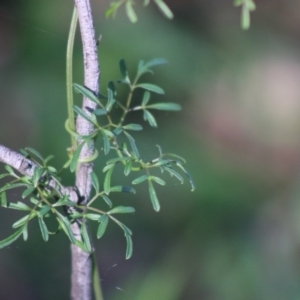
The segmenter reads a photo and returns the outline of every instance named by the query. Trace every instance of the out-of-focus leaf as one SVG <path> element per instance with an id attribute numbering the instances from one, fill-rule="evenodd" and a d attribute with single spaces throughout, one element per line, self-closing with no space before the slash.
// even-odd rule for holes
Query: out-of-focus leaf
<path id="1" fill-rule="evenodd" d="M 148 110 L 144 109 L 143 112 L 144 115 L 143 116 L 144 120 L 149 122 L 150 126 L 155 127 L 157 127 L 157 123 L 155 118 Z"/>
<path id="2" fill-rule="evenodd" d="M 1 206 L 5 207 L 6 209 L 8 206 L 8 204 L 6 192 L 5 191 L 1 193 Z"/>
<path id="3" fill-rule="evenodd" d="M 128 132 L 124 131 L 124 133 L 128 139 L 131 145 L 131 147 L 135 156 L 138 158 L 140 158 L 140 155 L 138 150 L 134 139 Z"/>
<path id="4" fill-rule="evenodd" d="M 99 180 L 96 174 L 97 173 L 92 172 L 91 175 L 92 184 L 98 194 L 99 191 Z"/>
<path id="5" fill-rule="evenodd" d="M 146 106 L 150 99 L 151 94 L 150 93 L 149 91 L 146 91 L 143 96 L 142 102 L 142 106 Z"/>
<path id="6" fill-rule="evenodd" d="M 13 234 L 7 238 L 1 241 L 0 242 L 0 249 L 8 246 L 19 238 L 23 233 L 24 227 L 26 226 L 22 227 L 17 231 Z"/>
<path id="7" fill-rule="evenodd" d="M 118 206 L 107 212 L 107 214 L 111 214 L 124 213 L 131 213 L 135 212 L 135 209 L 132 207 Z"/>
<path id="8" fill-rule="evenodd" d="M 170 18 L 168 19 L 172 19 L 173 18 L 173 14 L 169 7 L 161 0 L 154 0 L 157 5 L 165 17 Z"/>
<path id="9" fill-rule="evenodd" d="M 73 172 L 76 170 L 81 151 L 85 143 L 83 141 L 77 148 L 73 154 L 73 156 L 71 160 L 70 167 L 70 171 Z"/>
<path id="10" fill-rule="evenodd" d="M 90 90 L 85 87 L 75 83 L 73 85 L 75 92 L 80 93 L 92 101 L 96 103 L 100 106 L 102 106 L 102 105 L 96 95 Z"/>
<path id="11" fill-rule="evenodd" d="M 153 207 L 153 208 L 157 213 L 160 209 L 160 206 L 159 201 L 157 197 L 156 192 L 154 188 L 153 184 L 151 180 L 148 180 L 149 187 L 149 191 L 150 197 Z"/>
<path id="12" fill-rule="evenodd" d="M 150 176 L 149 179 L 152 179 L 150 180 L 154 181 L 159 184 L 164 186 L 165 184 L 166 186 L 166 182 L 160 178 L 155 176 Z"/>
<path id="13" fill-rule="evenodd" d="M 114 169 L 114 166 L 108 170 L 105 177 L 104 182 L 104 190 L 107 195 L 109 195 L 110 192 L 111 180 L 112 173 Z"/>
<path id="14" fill-rule="evenodd" d="M 126 259 L 130 259 L 132 255 L 133 251 L 133 246 L 132 239 L 130 235 L 125 235 L 127 245 L 126 250 Z"/>
<path id="15" fill-rule="evenodd" d="M 85 248 L 86 253 L 87 252 L 91 252 L 92 249 L 90 240 L 86 225 L 86 223 L 84 220 L 81 227 L 81 233 L 83 240 Z"/>
<path id="16" fill-rule="evenodd" d="M 148 179 L 148 175 L 143 175 L 139 177 L 132 181 L 132 184 L 139 184 L 143 182 Z"/>
<path id="17" fill-rule="evenodd" d="M 137 88 L 142 88 L 146 90 L 148 90 L 154 92 L 158 94 L 164 94 L 164 90 L 158 86 L 153 84 L 147 83 L 142 83 L 135 86 Z"/>
<path id="18" fill-rule="evenodd" d="M 99 220 L 100 222 L 99 227 L 98 225 L 97 236 L 98 239 L 102 237 L 105 232 L 106 229 L 108 224 L 109 218 L 107 215 L 102 215 Z"/>
<path id="19" fill-rule="evenodd" d="M 109 207 L 111 208 L 112 206 L 113 205 L 111 200 L 105 195 L 101 195 L 102 199 L 106 202 Z"/>
<path id="20" fill-rule="evenodd" d="M 181 106 L 179 104 L 175 103 L 155 103 L 157 104 L 152 104 L 147 106 L 148 110 L 149 108 L 154 109 L 166 111 L 179 111 L 181 110 Z"/>
<path id="21" fill-rule="evenodd" d="M 42 217 L 38 217 L 39 226 L 42 234 L 43 240 L 47 242 L 49 238 L 49 233 L 46 225 Z"/>
<path id="22" fill-rule="evenodd" d="M 133 188 L 125 186 L 113 186 L 115 187 L 111 187 L 110 192 L 124 192 L 131 193 L 135 194 L 136 192 L 137 191 Z"/>
<path id="23" fill-rule="evenodd" d="M 122 126 L 123 129 L 128 130 L 139 131 L 143 129 L 143 127 L 141 125 L 137 124 L 128 124 L 124 126 Z"/>
<path id="24" fill-rule="evenodd" d="M 133 23 L 137 22 L 138 19 L 136 14 L 133 8 L 133 5 L 131 1 L 127 1 L 126 4 L 126 13 L 130 21 Z"/>

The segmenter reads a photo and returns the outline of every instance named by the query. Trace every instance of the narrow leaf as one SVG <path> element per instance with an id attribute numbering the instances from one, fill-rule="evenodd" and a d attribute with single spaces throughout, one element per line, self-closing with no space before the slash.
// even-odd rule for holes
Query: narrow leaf
<path id="1" fill-rule="evenodd" d="M 91 214 L 86 214 L 85 216 L 86 218 L 91 220 L 94 221 L 99 221 L 99 220 L 101 216 L 102 215 L 97 214 L 89 213 Z"/>
<path id="2" fill-rule="evenodd" d="M 129 175 L 130 171 L 131 173 L 132 164 L 132 160 L 131 160 L 127 162 L 126 162 L 125 166 L 124 171 L 125 176 Z"/>
<path id="3" fill-rule="evenodd" d="M 38 220 L 39 224 L 43 239 L 47 242 L 49 238 L 49 233 L 46 225 L 42 217 L 38 217 Z"/>
<path id="4" fill-rule="evenodd" d="M 143 175 L 139 177 L 132 181 L 132 184 L 139 184 L 148 179 L 148 175 Z"/>
<path id="5" fill-rule="evenodd" d="M 151 94 L 150 93 L 149 91 L 146 91 L 143 96 L 142 102 L 142 106 L 146 106 L 150 99 Z"/>
<path id="6" fill-rule="evenodd" d="M 70 226 L 70 223 L 68 219 L 59 213 L 58 212 L 56 213 L 58 217 L 57 216 L 57 221 L 58 221 L 61 227 L 64 231 L 70 240 L 72 244 L 75 244 L 76 242 L 76 240 L 73 232 Z"/>
<path id="7" fill-rule="evenodd" d="M 111 200 L 105 195 L 101 195 L 101 196 L 103 199 L 111 209 L 112 206 L 113 205 Z"/>
<path id="8" fill-rule="evenodd" d="M 30 147 L 26 147 L 25 150 L 29 152 L 38 158 L 42 161 L 44 160 L 41 154 L 36 150 Z"/>
<path id="9" fill-rule="evenodd" d="M 149 186 L 149 191 L 150 197 L 153 207 L 153 208 L 157 213 L 160 209 L 160 206 L 159 201 L 157 197 L 156 192 L 154 188 L 153 184 L 151 180 L 148 180 Z"/>
<path id="10" fill-rule="evenodd" d="M 85 119 L 96 126 L 98 126 L 97 121 L 96 123 L 95 117 L 93 120 L 92 116 L 90 116 L 84 111 L 82 109 L 75 105 L 73 105 L 73 110 L 79 115 L 80 115 Z"/>
<path id="11" fill-rule="evenodd" d="M 155 118 L 149 111 L 145 109 L 144 112 L 144 120 L 149 122 L 150 126 L 155 127 L 157 127 L 157 123 Z"/>
<path id="12" fill-rule="evenodd" d="M 9 202 L 8 207 L 9 208 L 19 210 L 27 211 L 31 211 L 31 208 L 25 204 L 21 202 L 18 201 L 17 203 Z"/>
<path id="13" fill-rule="evenodd" d="M 100 222 L 97 232 L 97 237 L 98 239 L 102 237 L 105 232 L 106 229 L 108 224 L 109 218 L 107 215 L 102 215 L 100 218 Z"/>
<path id="14" fill-rule="evenodd" d="M 86 252 L 91 252 L 92 249 L 90 240 L 86 225 L 86 223 L 84 220 L 81 227 L 81 232 L 85 248 Z"/>
<path id="15" fill-rule="evenodd" d="M 8 206 L 8 204 L 6 192 L 5 191 L 1 193 L 1 206 L 5 207 L 6 209 Z"/>
<path id="16" fill-rule="evenodd" d="M 70 171 L 73 172 L 76 170 L 81 151 L 85 143 L 83 142 L 79 145 L 78 146 L 76 150 L 73 154 L 73 156 L 71 160 L 70 167 Z"/>
<path id="17" fill-rule="evenodd" d="M 139 152 L 135 143 L 135 140 L 134 139 L 128 132 L 124 131 L 124 133 L 128 139 L 131 145 L 131 147 L 133 151 L 133 152 L 137 158 L 140 158 Z"/>
<path id="18" fill-rule="evenodd" d="M 107 212 L 107 214 L 125 213 L 131 213 L 135 212 L 135 209 L 132 207 L 118 206 Z"/>
<path id="19" fill-rule="evenodd" d="M 135 194 L 136 192 L 136 190 L 130 187 L 124 186 L 113 186 L 115 187 L 111 187 L 110 192 L 124 192 L 131 193 Z"/>
<path id="20" fill-rule="evenodd" d="M 166 186 L 166 182 L 160 178 L 155 176 L 150 176 L 149 179 L 152 179 L 150 180 L 154 181 L 159 184 L 164 186 L 165 184 Z"/>
<path id="21" fill-rule="evenodd" d="M 50 211 L 51 207 L 52 206 L 46 205 L 45 205 L 40 209 L 39 213 L 38 211 L 39 216 L 43 217 L 44 216 Z"/>
<path id="22" fill-rule="evenodd" d="M 148 109 L 154 109 L 166 111 L 179 111 L 181 110 L 181 106 L 179 104 L 173 103 L 155 103 L 157 104 L 152 104 L 147 106 Z"/>
<path id="23" fill-rule="evenodd" d="M 91 176 L 92 184 L 96 191 L 97 194 L 99 191 L 99 180 L 97 176 L 93 171 L 91 174 Z"/>
<path id="24" fill-rule="evenodd" d="M 126 4 L 126 12 L 129 19 L 132 23 L 138 22 L 136 21 L 138 20 L 131 1 L 127 1 Z"/>
<path id="25" fill-rule="evenodd" d="M 17 221 L 13 223 L 12 227 L 15 228 L 17 228 L 23 225 L 31 219 L 32 219 L 37 216 L 34 214 L 28 214 Z"/>
<path id="26" fill-rule="evenodd" d="M 20 229 L 13 234 L 7 238 L 1 241 L 0 242 L 0 249 L 1 249 L 8 246 L 16 240 L 22 235 L 24 228 L 25 227 L 21 227 Z"/>
<path id="27" fill-rule="evenodd" d="M 32 194 L 32 192 L 37 188 L 33 187 L 30 187 L 25 190 L 24 191 L 22 194 L 22 198 L 24 199 L 25 198 L 31 194 Z"/>
<path id="28" fill-rule="evenodd" d="M 157 5 L 163 14 L 163 15 L 169 19 L 172 19 L 174 17 L 172 12 L 168 6 L 161 0 L 154 0 Z"/>
<path id="29" fill-rule="evenodd" d="M 163 168 L 169 172 L 171 176 L 175 176 L 182 184 L 184 181 L 183 177 L 177 172 L 171 168 L 167 167 L 165 167 Z"/>
<path id="30" fill-rule="evenodd" d="M 104 182 L 104 190 L 107 195 L 109 195 L 111 183 L 111 179 L 112 173 L 114 169 L 114 164 L 113 167 L 108 170 L 105 177 Z"/>
<path id="31" fill-rule="evenodd" d="M 133 250 L 133 246 L 132 239 L 130 235 L 125 235 L 127 245 L 126 250 L 126 259 L 130 259 L 131 255 L 132 257 Z"/>
<path id="32" fill-rule="evenodd" d="M 141 125 L 137 124 L 128 124 L 124 126 L 122 126 L 123 129 L 128 130 L 139 131 L 143 129 L 143 127 Z"/>
<path id="33" fill-rule="evenodd" d="M 154 92 L 158 94 L 164 94 L 164 90 L 158 86 L 153 84 L 147 83 L 142 83 L 137 85 L 136 84 L 136 88 L 142 88 L 146 90 L 148 90 Z"/>
<path id="34" fill-rule="evenodd" d="M 102 106 L 102 105 L 97 97 L 92 91 L 85 87 L 75 83 L 73 85 L 75 92 L 80 93 L 89 99 L 96 103 L 100 106 Z"/>
<path id="35" fill-rule="evenodd" d="M 145 64 L 145 68 L 149 68 L 160 65 L 168 64 L 168 61 L 166 59 L 162 58 L 156 58 L 150 61 Z"/>

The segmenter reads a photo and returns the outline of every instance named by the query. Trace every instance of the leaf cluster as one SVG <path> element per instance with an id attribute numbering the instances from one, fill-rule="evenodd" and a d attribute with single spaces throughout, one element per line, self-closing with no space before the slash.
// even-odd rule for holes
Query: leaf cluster
<path id="1" fill-rule="evenodd" d="M 118 0 L 112 2 L 109 9 L 106 12 L 106 16 L 107 18 L 112 17 L 114 18 L 119 8 L 123 5 L 125 6 L 125 10 L 128 17 L 131 22 L 134 23 L 138 21 L 138 18 L 136 13 L 134 9 L 135 2 L 132 0 Z M 166 18 L 171 19 L 173 18 L 173 13 L 163 0 L 152 0 Z M 144 0 L 143 2 L 143 6 L 147 6 L 150 4 L 150 0 Z"/>

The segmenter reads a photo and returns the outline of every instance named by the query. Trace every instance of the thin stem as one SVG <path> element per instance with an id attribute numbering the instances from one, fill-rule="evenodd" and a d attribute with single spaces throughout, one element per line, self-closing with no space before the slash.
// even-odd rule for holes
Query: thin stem
<path id="1" fill-rule="evenodd" d="M 73 53 L 75 36 L 78 18 L 76 7 L 74 7 L 71 23 L 70 27 L 67 47 L 66 66 L 67 96 L 68 118 L 69 126 L 72 131 L 75 131 L 75 122 L 73 106 L 73 86 L 72 88 L 73 80 Z M 73 135 L 69 135 L 71 136 L 71 143 L 73 151 L 76 148 L 77 144 L 76 145 L 76 140 Z"/>

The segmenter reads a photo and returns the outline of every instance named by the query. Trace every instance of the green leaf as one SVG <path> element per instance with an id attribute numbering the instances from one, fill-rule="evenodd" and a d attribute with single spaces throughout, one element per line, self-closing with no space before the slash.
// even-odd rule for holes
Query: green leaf
<path id="1" fill-rule="evenodd" d="M 113 167 L 108 170 L 105 177 L 104 182 L 104 190 L 107 195 L 109 195 L 110 192 L 111 180 L 112 173 L 114 169 L 114 164 Z"/>
<path id="2" fill-rule="evenodd" d="M 43 239 L 47 242 L 49 238 L 49 233 L 46 225 L 42 217 L 38 217 L 38 220 L 39 224 Z"/>
<path id="3" fill-rule="evenodd" d="M 107 155 L 109 153 L 110 149 L 110 142 L 109 138 L 102 129 L 101 132 L 103 139 L 103 144 L 104 154 Z"/>
<path id="4" fill-rule="evenodd" d="M 155 66 L 161 65 L 168 64 L 168 61 L 166 59 L 162 58 L 156 58 L 146 63 L 144 67 L 148 69 Z"/>
<path id="5" fill-rule="evenodd" d="M 51 206 L 47 205 L 45 205 L 40 209 L 39 213 L 38 211 L 39 216 L 43 217 L 44 216 L 51 210 Z"/>
<path id="6" fill-rule="evenodd" d="M 150 197 L 153 207 L 153 208 L 157 213 L 160 209 L 160 206 L 159 201 L 157 197 L 156 192 L 154 188 L 153 184 L 151 180 L 148 180 L 149 186 L 149 191 Z"/>
<path id="7" fill-rule="evenodd" d="M 105 109 L 96 109 L 93 113 L 98 116 L 105 115 L 107 115 L 107 110 Z"/>
<path id="8" fill-rule="evenodd" d="M 124 192 L 131 193 L 135 194 L 136 192 L 136 190 L 130 187 L 124 186 L 113 186 L 115 187 L 111 187 L 110 192 Z"/>
<path id="9" fill-rule="evenodd" d="M 149 91 L 145 91 L 145 92 L 143 96 L 142 102 L 142 106 L 146 106 L 150 99 L 151 94 L 150 93 Z"/>
<path id="10" fill-rule="evenodd" d="M 73 156 L 71 160 L 70 166 L 70 170 L 72 173 L 75 172 L 78 164 L 78 159 L 79 161 L 81 151 L 85 143 L 83 142 L 81 142 L 80 146 L 79 144 L 76 150 L 73 154 Z"/>
<path id="11" fill-rule="evenodd" d="M 73 109 L 77 114 L 82 116 L 85 119 L 96 126 L 98 126 L 95 116 L 93 118 L 93 115 L 90 116 L 84 111 L 82 109 L 75 105 L 73 105 Z"/>
<path id="12" fill-rule="evenodd" d="M 22 234 L 23 234 L 23 240 L 26 241 L 27 241 L 28 237 L 28 228 L 27 223 L 25 223 Z"/>
<path id="13" fill-rule="evenodd" d="M 138 19 L 135 12 L 133 8 L 132 2 L 130 0 L 126 2 L 126 13 L 130 21 L 133 23 L 137 22 Z"/>
<path id="14" fill-rule="evenodd" d="M 125 165 L 124 172 L 125 176 L 128 176 L 131 171 L 132 165 L 132 160 L 128 160 L 130 161 L 127 161 Z"/>
<path id="15" fill-rule="evenodd" d="M 108 91 L 108 99 L 106 107 L 106 110 L 109 112 L 113 106 L 115 102 L 114 95 L 113 91 L 109 88 Z"/>
<path id="16" fill-rule="evenodd" d="M 139 131 L 143 129 L 143 127 L 141 125 L 137 124 L 128 124 L 124 126 L 122 126 L 123 129 L 128 130 Z"/>
<path id="17" fill-rule="evenodd" d="M 177 172 L 171 168 L 164 166 L 164 169 L 169 172 L 171 176 L 175 176 L 181 183 L 184 183 L 184 180 L 182 176 Z"/>
<path id="18" fill-rule="evenodd" d="M 172 12 L 168 6 L 161 0 L 154 0 L 158 7 L 160 9 L 164 16 L 170 19 L 172 19 L 174 17 Z"/>
<path id="19" fill-rule="evenodd" d="M 132 207 L 118 206 L 107 212 L 107 214 L 111 214 L 124 213 L 131 213 L 135 212 L 135 209 Z"/>
<path id="20" fill-rule="evenodd" d="M 27 222 L 37 216 L 34 214 L 29 214 L 27 215 L 26 215 L 17 221 L 13 223 L 12 227 L 15 228 L 17 228 L 24 225 Z"/>
<path id="21" fill-rule="evenodd" d="M 99 221 L 99 220 L 101 216 L 102 215 L 90 213 L 85 215 L 86 218 L 91 220 L 94 221 Z"/>
<path id="22" fill-rule="evenodd" d="M 102 105 L 99 100 L 97 96 L 92 91 L 85 87 L 75 83 L 73 85 L 75 92 L 80 93 L 84 96 L 86 97 L 92 101 L 96 103 L 100 106 L 102 107 Z"/>
<path id="23" fill-rule="evenodd" d="M 42 161 L 44 160 L 41 154 L 36 150 L 30 147 L 26 147 L 25 150 L 29 152 L 34 155 L 34 156 L 38 158 Z"/>
<path id="24" fill-rule="evenodd" d="M 179 111 L 181 110 L 181 106 L 179 104 L 173 103 L 155 103 L 157 104 L 152 104 L 147 106 L 148 109 L 154 109 L 166 111 Z"/>
<path id="25" fill-rule="evenodd" d="M 101 195 L 101 196 L 103 199 L 111 209 L 112 206 L 113 205 L 111 200 L 105 195 Z"/>
<path id="26" fill-rule="evenodd" d="M 31 211 L 32 209 L 30 207 L 23 203 L 18 201 L 17 203 L 9 202 L 8 207 L 8 208 L 13 209 L 25 211 Z"/>
<path id="27" fill-rule="evenodd" d="M 249 6 L 243 5 L 242 8 L 242 23 L 241 25 L 244 30 L 245 30 L 249 29 L 250 25 L 250 13 L 248 7 Z"/>
<path id="28" fill-rule="evenodd" d="M 128 72 L 126 64 L 124 59 L 121 59 L 119 63 L 119 66 L 121 74 L 122 75 L 124 80 L 123 82 L 129 84 L 130 84 L 130 81 Z"/>
<path id="29" fill-rule="evenodd" d="M 157 183 L 164 186 L 165 184 L 166 186 L 166 182 L 160 178 L 155 176 L 150 176 L 149 179 L 156 182 Z"/>
<path id="30" fill-rule="evenodd" d="M 146 90 L 148 90 L 154 92 L 158 94 L 164 94 L 164 90 L 158 86 L 153 84 L 147 83 L 142 83 L 135 86 L 137 88 L 142 88 Z"/>
<path id="31" fill-rule="evenodd" d="M 133 250 L 133 246 L 132 239 L 130 235 L 125 235 L 127 245 L 126 250 L 126 259 L 128 259 L 132 256 Z"/>
<path id="32" fill-rule="evenodd" d="M 91 176 L 92 184 L 96 191 L 96 193 L 99 193 L 99 180 L 97 176 L 93 171 L 91 174 Z"/>
<path id="33" fill-rule="evenodd" d="M 148 175 L 143 175 L 139 177 L 132 181 L 132 184 L 139 184 L 143 182 L 148 179 Z"/>
<path id="34" fill-rule="evenodd" d="M 106 229 L 108 224 L 109 219 L 108 215 L 102 215 L 99 220 L 100 222 L 97 232 L 97 237 L 98 239 L 102 237 L 105 232 Z"/>
<path id="35" fill-rule="evenodd" d="M 113 2 L 112 4 L 111 2 L 111 7 L 107 10 L 105 14 L 106 18 L 109 18 L 111 16 L 114 18 L 118 9 L 122 3 L 123 2 Z"/>
<path id="36" fill-rule="evenodd" d="M 59 199 L 56 203 L 52 205 L 53 207 L 66 206 L 72 206 L 70 207 L 76 206 L 76 203 L 72 201 L 70 201 L 68 196 L 64 196 L 64 197 Z"/>
<path id="37" fill-rule="evenodd" d="M 5 207 L 6 209 L 8 206 L 8 204 L 6 192 L 5 191 L 1 193 L 1 206 Z"/>
<path id="38" fill-rule="evenodd" d="M 7 190 L 16 188 L 21 187 L 25 187 L 23 186 L 27 187 L 29 185 L 22 183 L 17 183 L 13 184 L 7 183 L 7 184 L 3 186 L 0 190 L 0 193 L 2 193 L 2 192 Z"/>
<path id="39" fill-rule="evenodd" d="M 181 168 L 188 178 L 191 185 L 191 191 L 194 191 L 195 189 L 195 185 L 193 180 L 191 176 L 183 166 L 179 163 L 175 161 L 176 165 L 180 168 Z"/>
<path id="40" fill-rule="evenodd" d="M 124 131 L 124 133 L 128 139 L 131 145 L 131 147 L 135 156 L 138 158 L 140 158 L 139 152 L 135 143 L 135 140 L 134 139 L 128 132 Z"/>
<path id="41" fill-rule="evenodd" d="M 113 132 L 115 136 L 117 136 L 123 132 L 123 128 L 119 127 L 118 127 L 114 129 Z"/>
<path id="42" fill-rule="evenodd" d="M 35 188 L 37 187 L 40 179 L 44 172 L 44 169 L 37 167 L 34 170 L 34 174 L 32 180 L 33 184 Z"/>
<path id="43" fill-rule="evenodd" d="M 63 230 L 66 234 L 70 240 L 72 244 L 75 244 L 76 242 L 76 240 L 73 232 L 72 231 L 69 220 L 58 212 L 56 212 L 57 216 L 57 220 Z"/>
<path id="44" fill-rule="evenodd" d="M 81 227 L 81 233 L 83 240 L 85 248 L 86 253 L 87 252 L 91 252 L 92 249 L 90 240 L 86 225 L 86 223 L 84 220 Z"/>
<path id="45" fill-rule="evenodd" d="M 0 179 L 2 179 L 6 177 L 11 176 L 11 174 L 1 174 L 0 177 Z"/>
<path id="46" fill-rule="evenodd" d="M 131 160 L 131 158 L 129 157 L 119 157 L 111 159 L 106 162 L 108 164 L 114 164 L 119 162 Z"/>
<path id="47" fill-rule="evenodd" d="M 8 165 L 5 165 L 5 169 L 9 172 L 10 175 L 15 175 L 14 171 L 12 167 Z"/>
<path id="48" fill-rule="evenodd" d="M 24 191 L 22 194 L 22 198 L 24 199 L 25 198 L 31 194 L 33 194 L 31 193 L 37 189 L 34 187 L 30 187 L 25 190 Z"/>
<path id="49" fill-rule="evenodd" d="M 17 231 L 13 234 L 7 238 L 1 241 L 0 242 L 0 249 L 1 249 L 8 246 L 19 238 L 22 234 L 25 226 L 23 227 L 22 227 Z"/>
<path id="50" fill-rule="evenodd" d="M 150 126 L 155 127 L 157 127 L 157 123 L 155 118 L 149 111 L 145 109 L 143 112 L 144 112 L 143 119 L 144 117 L 144 120 L 149 122 Z"/>

